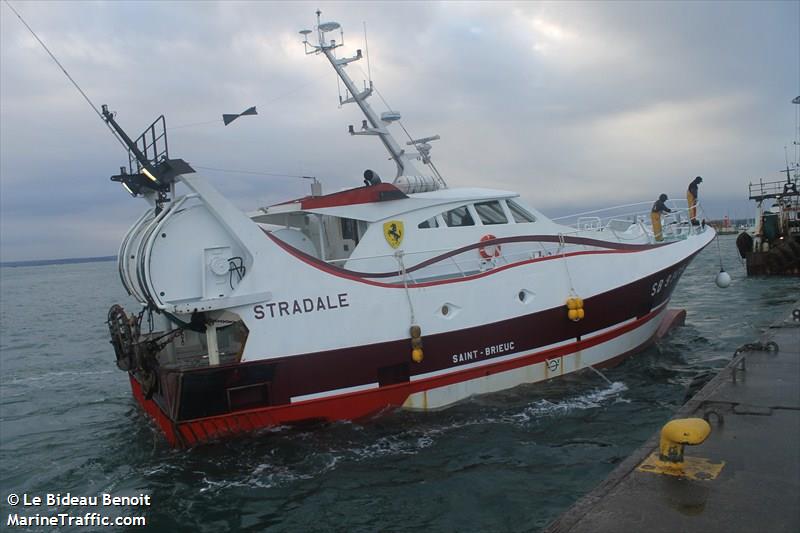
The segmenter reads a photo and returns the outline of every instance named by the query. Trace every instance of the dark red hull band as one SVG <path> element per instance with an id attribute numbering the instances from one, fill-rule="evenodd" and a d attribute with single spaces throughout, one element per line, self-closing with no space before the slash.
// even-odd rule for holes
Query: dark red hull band
<path id="1" fill-rule="evenodd" d="M 438 376 L 390 385 L 372 389 L 276 406 L 262 407 L 215 416 L 184 421 L 174 421 L 155 400 L 145 398 L 138 380 L 131 374 L 130 379 L 134 397 L 162 431 L 172 447 L 189 447 L 205 442 L 273 426 L 305 420 L 344 420 L 361 418 L 390 407 L 401 407 L 406 399 L 414 393 L 494 374 L 533 364 L 588 348 L 615 338 L 643 326 L 658 316 L 658 309 L 632 322 L 593 338 L 529 355 L 521 355 L 515 359 Z M 667 333 L 671 327 L 683 323 L 685 311 L 667 310 L 662 316 L 661 323 L 654 334 L 642 344 L 599 365 L 603 367 L 615 365 L 627 357 L 642 350 Z"/>
<path id="2" fill-rule="evenodd" d="M 566 258 L 583 255 L 634 253 L 665 246 L 671 243 L 639 245 L 609 242 L 579 237 L 563 237 L 563 242 L 569 244 L 593 246 L 601 249 L 596 250 L 579 251 L 524 260 L 496 267 L 481 273 L 435 281 L 422 282 L 410 281 L 409 286 L 424 287 L 454 283 L 460 283 L 496 274 L 505 270 L 543 261 L 562 260 Z M 345 279 L 379 287 L 399 289 L 405 287 L 401 282 L 391 283 L 376 281 L 374 279 L 400 276 L 401 272 L 368 273 L 349 270 L 326 262 L 304 253 L 272 235 L 268 230 L 262 230 L 275 244 L 294 257 L 322 271 Z M 405 271 L 409 274 L 470 250 L 477 250 L 486 245 L 486 242 L 477 242 L 437 256 L 410 267 Z M 491 244 L 520 243 L 518 242 L 556 243 L 560 242 L 558 236 L 546 235 L 528 235 L 493 239 Z"/>

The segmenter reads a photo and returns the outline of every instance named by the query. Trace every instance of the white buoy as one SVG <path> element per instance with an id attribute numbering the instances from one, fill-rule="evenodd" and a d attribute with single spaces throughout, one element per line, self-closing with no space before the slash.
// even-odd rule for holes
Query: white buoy
<path id="1" fill-rule="evenodd" d="M 715 284 L 720 288 L 726 288 L 730 286 L 731 282 L 731 278 L 729 274 L 724 270 L 720 270 L 720 271 L 716 277 Z"/>

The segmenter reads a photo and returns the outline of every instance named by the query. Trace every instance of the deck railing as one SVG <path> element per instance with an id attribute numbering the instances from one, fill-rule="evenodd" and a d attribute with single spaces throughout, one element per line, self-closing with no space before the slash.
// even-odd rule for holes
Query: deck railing
<path id="1" fill-rule="evenodd" d="M 638 202 L 567 215 L 555 218 L 553 220 L 572 227 L 578 232 L 595 231 L 608 231 L 621 241 L 638 239 L 642 233 L 627 236 L 633 226 L 637 225 L 654 243 L 654 238 L 651 225 L 650 212 L 653 202 Z M 702 226 L 690 224 L 689 207 L 679 207 L 684 203 L 676 200 L 669 200 L 665 203 L 673 212 L 665 213 L 662 219 L 662 227 L 665 240 L 683 239 L 689 236 L 703 231 Z M 702 206 L 699 202 L 696 206 L 696 219 L 701 221 L 706 218 Z"/>

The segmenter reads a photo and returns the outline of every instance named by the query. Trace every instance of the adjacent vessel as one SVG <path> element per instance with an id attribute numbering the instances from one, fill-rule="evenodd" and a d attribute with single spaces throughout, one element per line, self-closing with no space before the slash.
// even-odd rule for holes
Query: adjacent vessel
<path id="1" fill-rule="evenodd" d="M 787 180 L 766 182 L 761 180 L 756 184 L 750 184 L 750 199 L 757 202 L 756 225 L 752 233 L 744 231 L 739 234 L 736 243 L 739 253 L 746 263 L 746 271 L 749 276 L 771 275 L 790 276 L 800 276 L 800 193 L 798 189 L 800 174 L 796 164 L 793 169 L 787 168 Z"/>
<path id="2" fill-rule="evenodd" d="M 337 58 L 338 43 L 328 37 L 340 25 L 318 20 L 313 44 L 308 41 L 309 29 L 302 32 L 308 54 L 323 55 L 348 91 L 340 102 L 356 104 L 366 117 L 360 129 L 350 127 L 350 134 L 378 136 L 398 169 L 391 184 L 367 169 L 363 186 L 323 196 L 316 180 L 309 196 L 244 213 L 184 161 L 169 158 L 163 116 L 134 141 L 130 140 L 104 105 L 103 116 L 131 148 L 129 166 L 114 177 L 133 195 L 143 197 L 150 205 L 125 236 L 119 251 L 119 275 L 127 291 L 142 305 L 139 313 L 129 314 L 117 304 L 110 309 L 108 322 L 119 368 L 128 372 L 134 396 L 174 446 L 189 446 L 215 438 L 298 421 L 353 419 L 391 407 L 426 410 L 443 408 L 468 397 L 556 377 L 585 368 L 614 363 L 651 343 L 668 317 L 667 303 L 685 267 L 716 235 L 710 226 L 690 224 L 677 208 L 664 227 L 664 240 L 656 241 L 645 214 L 604 217 L 596 213 L 576 218 L 574 226 L 559 224 L 522 202 L 516 193 L 504 190 L 448 187 L 430 159 L 432 136 L 400 144 L 389 130 L 401 117 L 392 109 L 378 116 L 367 101 L 374 89 L 371 81 L 360 91 L 344 69 L 363 54 Z"/>
<path id="3" fill-rule="evenodd" d="M 755 229 L 751 232 L 746 230 L 740 233 L 736 241 L 737 248 L 745 263 L 748 276 L 772 275 L 787 276 L 800 276 L 800 189 L 800 113 L 798 109 L 796 129 L 797 137 L 794 142 L 795 152 L 795 161 L 791 164 L 787 155 L 786 159 L 785 180 L 769 181 L 760 180 L 749 185 L 749 199 L 756 202 Z M 800 105 L 800 95 L 791 101 L 794 105 Z"/>

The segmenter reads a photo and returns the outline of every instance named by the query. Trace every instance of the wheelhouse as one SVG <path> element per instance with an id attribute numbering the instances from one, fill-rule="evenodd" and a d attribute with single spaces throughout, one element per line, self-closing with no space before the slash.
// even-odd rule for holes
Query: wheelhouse
<path id="1" fill-rule="evenodd" d="M 366 187 L 269 206 L 250 213 L 250 217 L 275 238 L 311 257 L 347 269 L 377 271 L 382 268 L 392 270 L 397 267 L 394 248 L 401 248 L 409 266 L 425 261 L 443 250 L 475 243 L 483 236 L 497 237 L 542 231 L 554 225 L 539 213 L 521 204 L 516 193 L 487 189 L 450 189 L 405 195 L 387 183 L 376 187 Z M 384 232 L 384 224 L 395 224 L 396 238 L 391 244 Z"/>

